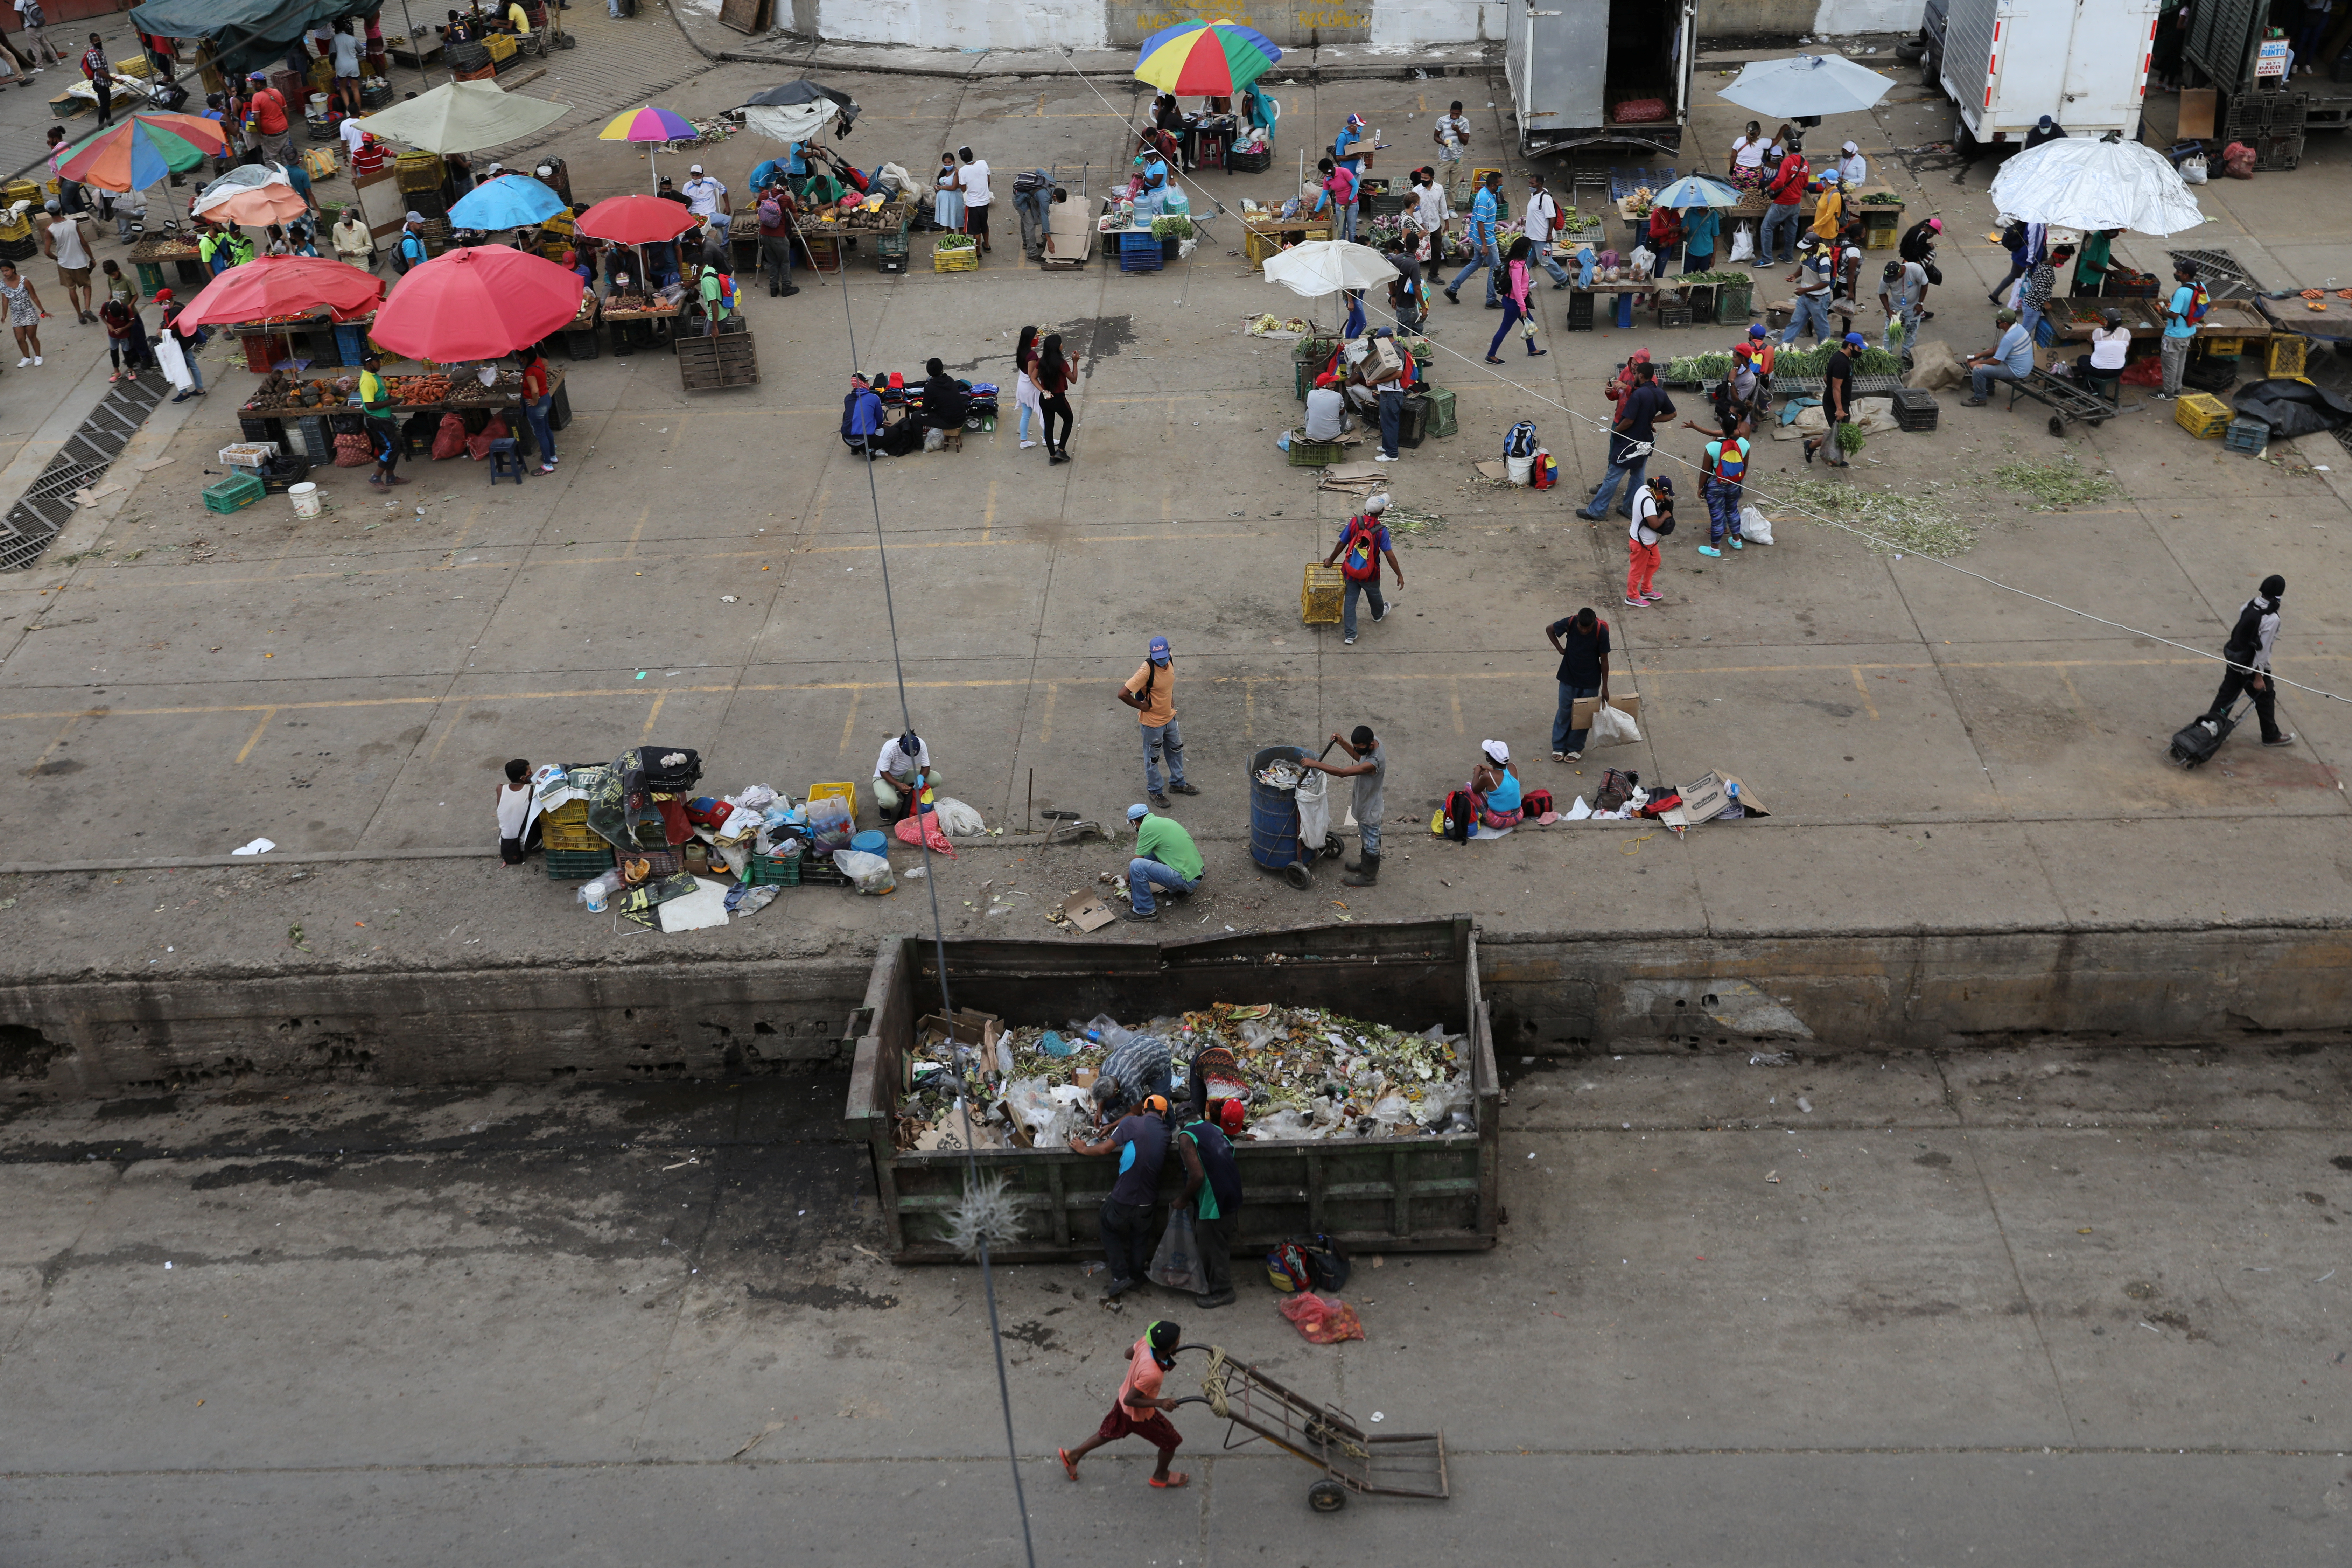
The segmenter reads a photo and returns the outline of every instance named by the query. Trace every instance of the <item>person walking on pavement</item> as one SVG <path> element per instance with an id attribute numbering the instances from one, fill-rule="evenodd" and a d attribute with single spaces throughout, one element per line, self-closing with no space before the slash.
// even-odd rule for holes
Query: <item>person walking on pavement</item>
<path id="1" fill-rule="evenodd" d="M 1554 235 L 1559 226 L 1559 211 L 1556 200 L 1548 190 L 1542 174 L 1530 173 L 1528 177 L 1529 190 L 1524 215 L 1526 234 L 1533 242 L 1532 260 L 1541 265 L 1552 278 L 1554 290 L 1569 288 L 1570 279 L 1567 270 L 1553 254 Z"/>
<path id="2" fill-rule="evenodd" d="M 1172 1140 L 1185 1170 L 1186 1184 L 1181 1201 L 1192 1206 L 1198 1261 L 1204 1289 L 1194 1296 L 1195 1304 L 1206 1310 L 1230 1305 L 1237 1299 L 1231 1278 L 1231 1250 L 1244 1198 L 1239 1172 L 1224 1125 L 1198 1115 L 1187 1120 Z M 1235 1131 L 1242 1126 L 1247 1110 L 1240 1100 L 1224 1100 L 1216 1108 Z"/>
<path id="3" fill-rule="evenodd" d="M 1552 759 L 1557 762 L 1580 762 L 1589 730 L 1574 727 L 1574 710 L 1578 700 L 1608 700 L 1609 658 L 1612 647 L 1610 626 L 1587 605 L 1572 616 L 1549 624 L 1545 634 L 1561 658 L 1556 675 L 1559 695 L 1551 733 Z"/>
<path id="4" fill-rule="evenodd" d="M 1463 100 L 1454 100 L 1445 115 L 1441 117 L 1433 134 L 1433 141 L 1439 150 L 1437 156 L 1441 162 L 1450 166 L 1458 165 L 1470 142 L 1471 122 L 1465 113 Z"/>
<path id="5" fill-rule="evenodd" d="M 1334 731 L 1329 740 L 1346 752 L 1351 762 L 1348 766 L 1328 765 L 1318 759 L 1300 757 L 1300 765 L 1333 776 L 1354 779 L 1352 807 L 1360 839 L 1360 860 L 1347 865 L 1343 884 L 1353 887 L 1376 886 L 1381 860 L 1381 847 L 1387 761 L 1384 749 L 1370 726 L 1359 724 L 1346 739 Z"/>
<path id="6" fill-rule="evenodd" d="M 1922 308 L 1928 281 L 1924 264 L 1891 259 L 1885 264 L 1878 299 L 1889 324 L 1900 322 L 1901 340 L 1889 347 L 1899 355 L 1909 352 L 1917 341 Z"/>
<path id="7" fill-rule="evenodd" d="M 1070 1480 L 1076 1482 L 1079 1464 L 1086 1456 L 1106 1443 L 1131 1435 L 1144 1437 L 1159 1449 L 1159 1462 L 1149 1481 L 1156 1489 L 1181 1488 L 1189 1483 L 1189 1474 L 1170 1469 L 1181 1436 L 1165 1413 L 1178 1406 L 1178 1401 L 1161 1396 L 1165 1373 L 1173 1366 L 1175 1352 L 1182 1341 L 1178 1324 L 1161 1321 L 1153 1322 L 1133 1348 L 1127 1373 L 1113 1405 L 1096 1434 L 1074 1447 L 1057 1449 L 1057 1455 Z"/>
<path id="8" fill-rule="evenodd" d="M 1205 873 L 1204 862 L 1189 833 L 1172 818 L 1155 816 L 1144 804 L 1137 803 L 1129 807 L 1128 819 L 1136 832 L 1136 854 L 1130 860 L 1128 874 L 1130 905 L 1126 917 L 1136 921 L 1156 921 L 1159 912 L 1153 892 L 1155 886 L 1176 897 L 1194 892 Z"/>
<path id="9" fill-rule="evenodd" d="M 1384 620 L 1388 610 L 1381 588 L 1381 561 L 1384 556 L 1401 589 L 1403 574 L 1394 554 L 1388 529 L 1380 521 L 1391 498 L 1381 492 L 1367 499 L 1365 512 L 1351 517 L 1343 524 L 1339 539 L 1323 563 L 1327 568 L 1338 561 L 1345 579 L 1342 622 L 1343 644 L 1351 647 L 1357 639 L 1357 605 L 1360 595 L 1369 599 L 1373 622 Z"/>
<path id="10" fill-rule="evenodd" d="M 1501 173 L 1489 171 L 1474 200 L 1465 237 L 1473 257 L 1444 291 L 1451 303 L 1459 304 L 1459 289 L 1474 271 L 1484 268 L 1486 274 L 1486 304 L 1488 309 L 1502 309 L 1496 280 L 1499 264 L 1496 246 L 1498 201 Z"/>
<path id="11" fill-rule="evenodd" d="M 1744 550 L 1740 509 L 1743 496 L 1744 474 L 1749 461 L 1751 424 L 1747 418 L 1738 419 L 1730 436 L 1709 441 L 1705 447 L 1701 492 L 1709 512 L 1710 536 L 1708 544 L 1699 547 L 1698 553 L 1712 558 L 1720 558 L 1727 537 L 1733 551 Z"/>
<path id="12" fill-rule="evenodd" d="M 1117 690 L 1118 700 L 1138 711 L 1141 734 L 1147 796 L 1152 805 L 1166 810 L 1171 805 L 1162 790 L 1160 769 L 1164 756 L 1169 779 L 1167 793 L 1196 795 L 1201 792 L 1184 779 L 1182 746 L 1173 700 L 1175 679 L 1171 646 L 1164 635 L 1151 637 L 1145 664 Z"/>
<path id="13" fill-rule="evenodd" d="M 1108 1297 L 1114 1300 L 1145 1279 L 1158 1236 L 1152 1218 L 1168 1142 L 1167 1100 L 1160 1093 L 1139 1097 L 1129 1110 L 1097 1142 L 1073 1133 L 1068 1142 L 1072 1152 L 1092 1157 L 1118 1153 L 1118 1176 L 1098 1211 L 1098 1233 L 1108 1266 Z"/>
<path id="14" fill-rule="evenodd" d="M 1633 607 L 1646 607 L 1664 601 L 1654 589 L 1654 578 L 1662 563 L 1661 539 L 1674 529 L 1672 481 L 1669 478 L 1658 475 L 1635 493 L 1629 533 L 1629 569 L 1624 603 Z"/>
<path id="15" fill-rule="evenodd" d="M 2293 744 L 2296 735 L 2278 729 L 2275 711 L 2276 692 L 2271 673 L 2273 650 L 2280 627 L 2285 579 L 2274 574 L 2263 580 L 2258 593 L 2242 605 L 2222 653 L 2230 665 L 2207 715 L 2215 719 L 2227 717 L 2241 693 L 2250 694 L 2259 721 L 2263 743 L 2271 747 Z"/>
<path id="16" fill-rule="evenodd" d="M 1515 324 L 1522 328 L 1528 358 L 1547 354 L 1549 351 L 1535 346 L 1536 326 L 1530 295 L 1531 282 L 1528 259 L 1533 244 L 1524 233 L 1511 242 L 1507 267 L 1507 280 L 1503 319 L 1491 341 L 1486 361 L 1490 365 L 1505 363 L 1496 352 Z"/>
<path id="17" fill-rule="evenodd" d="M 1601 521 L 1622 479 L 1627 482 L 1626 499 L 1620 515 L 1631 518 L 1654 440 L 1654 422 L 1658 417 L 1675 417 L 1675 406 L 1655 382 L 1654 365 L 1643 360 L 1628 364 L 1635 378 L 1634 385 L 1619 399 L 1619 408 L 1609 437 L 1608 468 L 1590 503 L 1578 513 L 1588 521 Z"/>

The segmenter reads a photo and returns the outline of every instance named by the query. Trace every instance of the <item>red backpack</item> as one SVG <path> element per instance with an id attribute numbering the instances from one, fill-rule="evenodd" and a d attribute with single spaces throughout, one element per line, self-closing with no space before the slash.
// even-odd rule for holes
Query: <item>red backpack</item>
<path id="1" fill-rule="evenodd" d="M 1358 514 L 1349 520 L 1349 532 L 1340 561 L 1342 574 L 1348 580 L 1362 582 L 1377 579 L 1380 572 L 1378 547 L 1378 522 L 1369 514 Z"/>

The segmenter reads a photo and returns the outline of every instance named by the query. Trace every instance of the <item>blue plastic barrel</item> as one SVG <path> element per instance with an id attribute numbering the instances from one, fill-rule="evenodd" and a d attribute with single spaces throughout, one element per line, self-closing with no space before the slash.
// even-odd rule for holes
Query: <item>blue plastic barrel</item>
<path id="1" fill-rule="evenodd" d="M 1247 769 L 1251 805 L 1250 846 L 1253 861 L 1268 869 L 1278 870 L 1300 861 L 1297 805 L 1292 792 L 1276 789 L 1260 782 L 1257 774 L 1275 761 L 1298 762 L 1306 753 L 1297 746 L 1277 745 L 1256 752 Z"/>

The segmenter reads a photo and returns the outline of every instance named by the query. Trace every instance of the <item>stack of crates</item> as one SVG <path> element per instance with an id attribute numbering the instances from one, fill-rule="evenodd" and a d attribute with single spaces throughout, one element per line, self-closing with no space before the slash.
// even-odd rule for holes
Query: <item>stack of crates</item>
<path id="1" fill-rule="evenodd" d="M 1565 329 L 1570 331 L 1590 331 L 1595 329 L 1595 297 L 1591 292 L 1580 290 L 1571 292 Z"/>
<path id="2" fill-rule="evenodd" d="M 615 852 L 609 845 L 598 849 L 569 850 L 556 848 L 551 844 L 544 851 L 546 873 L 550 879 L 561 880 L 590 880 L 614 868 L 616 861 Z"/>
<path id="3" fill-rule="evenodd" d="M 746 885 L 791 887 L 800 885 L 802 867 L 808 857 L 804 855 L 755 854 L 750 857 L 741 879 Z"/>
<path id="4" fill-rule="evenodd" d="M 1753 282 L 1718 285 L 1717 289 L 1717 307 L 1713 320 L 1719 324 L 1746 325 L 1752 312 Z"/>
<path id="5" fill-rule="evenodd" d="M 1331 356 L 1339 345 L 1337 340 L 1309 337 L 1300 341 L 1293 349 L 1295 397 L 1303 405 L 1315 379 L 1329 363 Z"/>
<path id="6" fill-rule="evenodd" d="M 1121 271 L 1132 273 L 1157 272 L 1164 267 L 1164 257 L 1160 240 L 1148 231 L 1130 231 L 1122 232 L 1119 237 L 1119 267 Z"/>
<path id="7" fill-rule="evenodd" d="M 1301 599 L 1302 622 L 1308 626 L 1338 624 L 1341 621 L 1346 576 L 1339 568 L 1310 562 L 1306 567 Z"/>
<path id="8" fill-rule="evenodd" d="M 1898 428 L 1906 432 L 1932 432 L 1938 426 L 1939 406 L 1933 392 L 1922 389 L 1901 389 L 1893 394 L 1894 410 Z"/>
<path id="9" fill-rule="evenodd" d="M 304 457 L 314 465 L 331 463 L 333 457 L 332 435 L 324 416 L 305 416 L 288 421 L 299 437 Z"/>
<path id="10" fill-rule="evenodd" d="M 2273 337 L 2270 342 L 2265 375 L 2270 378 L 2300 378 L 2306 374 L 2307 353 L 2309 340 L 2298 335 L 2282 333 Z"/>
<path id="11" fill-rule="evenodd" d="M 2231 420 L 2223 436 L 2224 445 L 2230 450 L 2248 455 L 2260 455 L 2265 450 L 2270 436 L 2270 426 L 2262 420 L 2241 416 Z"/>
<path id="12" fill-rule="evenodd" d="M 203 501 L 206 510 L 217 513 L 233 513 L 257 501 L 266 493 L 263 482 L 253 475 L 241 473 L 206 488 L 203 492 Z"/>
<path id="13" fill-rule="evenodd" d="M 877 243 L 877 271 L 887 274 L 904 274 L 908 269 L 909 247 L 908 237 L 909 220 L 901 219 L 895 232 L 879 235 Z"/>
<path id="14" fill-rule="evenodd" d="M 2176 422 L 2199 439 L 2213 438 L 2222 435 L 2229 426 L 2231 416 L 2230 408 L 2218 398 L 2205 394 L 2185 394 L 2176 400 Z"/>

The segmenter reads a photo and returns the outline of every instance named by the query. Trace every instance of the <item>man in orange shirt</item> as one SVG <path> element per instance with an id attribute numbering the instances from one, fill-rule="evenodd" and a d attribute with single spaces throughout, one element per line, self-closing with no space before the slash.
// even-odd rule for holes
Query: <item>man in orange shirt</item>
<path id="1" fill-rule="evenodd" d="M 1129 1435 L 1143 1436 L 1159 1448 L 1159 1462 L 1149 1481 L 1155 1488 L 1180 1488 L 1189 1484 L 1189 1474 L 1171 1471 L 1171 1459 L 1182 1437 L 1164 1413 L 1177 1407 L 1178 1401 L 1161 1396 L 1165 1372 L 1171 1367 L 1181 1333 L 1178 1324 L 1163 1321 L 1152 1322 L 1135 1346 L 1116 1402 L 1096 1434 L 1073 1447 L 1057 1450 L 1069 1479 L 1078 1479 L 1077 1465 L 1087 1454 L 1105 1444 Z"/>
<path id="2" fill-rule="evenodd" d="M 1160 763 L 1164 757 L 1170 780 L 1166 790 L 1189 796 L 1201 792 L 1185 780 L 1182 758 L 1182 743 L 1173 705 L 1174 675 L 1171 646 L 1165 636 L 1155 636 L 1149 644 L 1147 662 L 1115 693 L 1121 703 L 1138 710 L 1144 752 L 1146 792 L 1151 804 L 1165 810 L 1170 805 L 1160 783 Z"/>
<path id="3" fill-rule="evenodd" d="M 266 156 L 281 164 L 292 163 L 294 153 L 286 100 L 276 88 L 268 86 L 265 73 L 254 72 L 247 79 L 254 88 L 248 103 L 247 130 L 253 133 Z"/>

